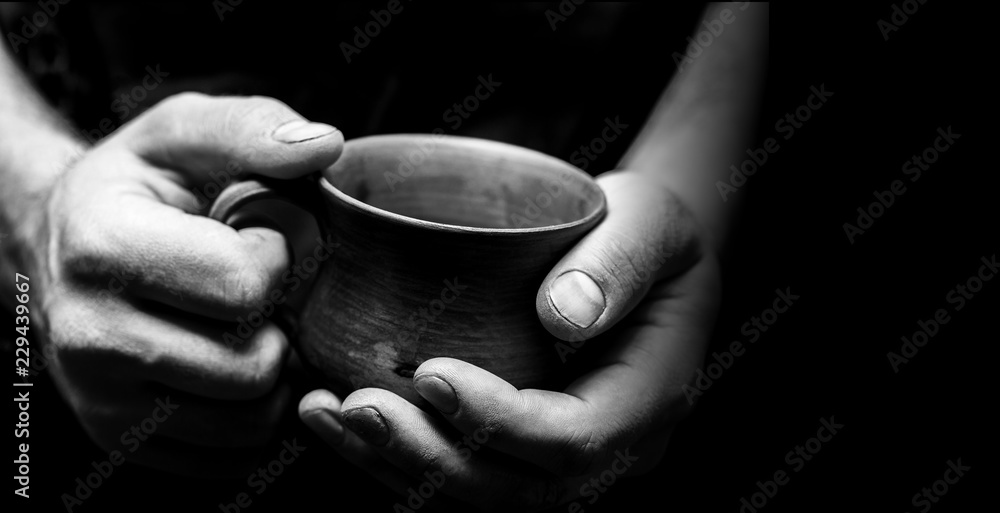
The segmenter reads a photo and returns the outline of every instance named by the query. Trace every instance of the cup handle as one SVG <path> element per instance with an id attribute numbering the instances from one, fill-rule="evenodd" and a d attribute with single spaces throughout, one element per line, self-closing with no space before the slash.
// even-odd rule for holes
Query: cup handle
<path id="1" fill-rule="evenodd" d="M 209 217 L 238 229 L 253 226 L 269 226 L 287 234 L 295 232 L 295 218 L 307 216 L 315 220 L 311 213 L 319 206 L 318 183 L 318 172 L 296 179 L 284 180 L 260 176 L 255 176 L 235 182 L 224 188 L 212 204 L 208 213 Z M 292 211 L 276 211 L 259 207 L 262 201 L 283 203 L 296 208 L 302 215 L 291 216 Z"/>
<path id="2" fill-rule="evenodd" d="M 325 230 L 321 215 L 313 214 L 321 212 L 322 205 L 318 182 L 319 171 L 301 178 L 286 180 L 257 176 L 234 182 L 222 190 L 209 209 L 208 217 L 238 229 L 253 227 L 266 227 L 284 234 L 293 265 L 301 258 L 308 255 Z M 292 337 L 298 332 L 296 319 L 303 305 L 304 296 L 289 299 L 274 320 Z"/>

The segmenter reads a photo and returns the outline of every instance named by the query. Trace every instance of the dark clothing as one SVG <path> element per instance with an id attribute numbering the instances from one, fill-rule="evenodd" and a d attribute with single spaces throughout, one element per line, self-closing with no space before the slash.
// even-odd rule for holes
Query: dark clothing
<path id="1" fill-rule="evenodd" d="M 193 4 L 67 4 L 40 33 L 17 52 L 45 89 L 73 118 L 92 141 L 167 96 L 189 89 L 215 94 L 264 95 L 280 99 L 310 119 L 334 124 L 349 138 L 378 133 L 429 132 L 439 127 L 447 133 L 496 139 L 540 150 L 596 172 L 612 169 L 638 131 L 675 67 L 670 53 L 683 48 L 701 7 L 666 10 L 660 5 L 606 4 L 477 4 L 430 5 L 417 2 L 287 6 L 245 1 L 234 7 L 223 0 Z M 599 135 L 604 127 L 616 121 L 627 126 L 624 136 L 592 159 L 573 153 Z M 34 4 L 23 4 L 24 13 L 5 16 L 5 29 L 17 32 L 21 26 L 20 16 L 38 9 Z M 490 93 L 480 86 L 480 78 L 496 85 Z"/>

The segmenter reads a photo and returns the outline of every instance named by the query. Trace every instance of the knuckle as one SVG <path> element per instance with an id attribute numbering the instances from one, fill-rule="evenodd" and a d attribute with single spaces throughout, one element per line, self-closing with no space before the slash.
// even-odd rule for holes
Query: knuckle
<path id="1" fill-rule="evenodd" d="M 48 342 L 57 352 L 57 356 L 62 356 L 76 349 L 97 346 L 104 337 L 95 324 L 87 319 L 93 317 L 80 306 L 73 302 L 63 300 L 55 302 L 47 306 L 47 321 L 49 325 Z"/>
<path id="2" fill-rule="evenodd" d="M 276 384 L 280 373 L 282 361 L 281 355 L 281 351 L 277 344 L 266 343 L 263 349 L 259 351 L 252 366 L 245 376 L 243 385 L 247 391 L 256 396 L 260 396 L 264 395 L 272 390 Z"/>
<path id="3" fill-rule="evenodd" d="M 177 114 L 194 110 L 202 106 L 205 102 L 209 101 L 211 97 L 202 93 L 188 91 L 184 91 L 165 98 L 149 109 L 142 117 L 144 121 L 144 125 L 149 126 L 155 129 L 162 129 L 172 126 Z"/>
<path id="4" fill-rule="evenodd" d="M 251 96 L 232 101 L 226 113 L 226 123 L 234 130 L 244 128 L 249 123 L 259 123 L 264 122 L 264 126 L 268 126 L 268 122 L 277 121 L 279 117 L 287 117 L 287 113 L 291 110 L 286 104 L 273 98 L 262 96 Z"/>
<path id="5" fill-rule="evenodd" d="M 73 277 L 89 276 L 103 272 L 108 263 L 109 249 L 104 242 L 109 239 L 105 235 L 102 223 L 94 223 L 90 216 L 84 215 L 79 215 L 68 218 L 59 234 L 59 257 L 63 270 Z"/>
<path id="6" fill-rule="evenodd" d="M 600 248 L 597 261 L 600 274 L 609 285 L 627 295 L 650 281 L 647 267 L 642 260 L 642 253 L 637 250 L 641 247 L 631 238 L 623 234 L 614 234 L 606 239 Z"/>
<path id="7" fill-rule="evenodd" d="M 140 341 L 127 341 L 114 334 L 120 327 L 108 322 L 108 317 L 96 311 L 89 304 L 78 299 L 61 300 L 48 305 L 46 314 L 48 327 L 46 342 L 51 349 L 49 354 L 54 365 L 52 371 L 61 375 L 81 391 L 90 385 L 107 381 L 114 376 L 107 374 L 107 368 L 127 369 L 146 359 L 155 357 L 156 351 Z"/>
<path id="8" fill-rule="evenodd" d="M 279 126 L 296 117 L 291 108 L 279 100 L 264 96 L 250 96 L 232 99 L 225 108 L 221 120 L 223 133 L 234 134 L 242 134 L 237 142 L 231 142 L 230 152 L 235 161 L 245 166 L 253 167 L 256 160 L 267 156 L 260 153 L 262 147 L 267 147 L 266 142 L 271 139 L 271 133 Z"/>
<path id="9" fill-rule="evenodd" d="M 481 417 L 477 419 L 478 426 L 476 431 L 474 432 L 474 436 L 483 435 L 487 441 L 499 439 L 506 435 L 508 417 L 504 416 L 512 413 L 502 408 L 492 408 L 492 411 L 484 412 Z"/>
<path id="10" fill-rule="evenodd" d="M 241 396 L 250 399 L 254 399 L 262 397 L 268 394 L 274 387 L 277 382 L 277 373 L 260 369 L 255 369 L 245 375 L 239 385 L 240 392 Z"/>
<path id="11" fill-rule="evenodd" d="M 226 272 L 221 282 L 220 295 L 220 300 L 224 308 L 234 311 L 246 311 L 255 308 L 266 296 L 272 280 L 266 271 L 255 265 L 253 261 L 247 261 L 246 256 L 231 256 L 227 268 L 231 270 Z"/>
<path id="12" fill-rule="evenodd" d="M 158 137 L 162 135 L 173 137 L 178 135 L 185 130 L 183 120 L 189 119 L 189 113 L 204 110 L 206 103 L 212 101 L 212 97 L 202 93 L 186 91 L 169 96 L 159 102 L 137 118 L 137 124 L 132 130 L 145 137 Z"/>
<path id="13" fill-rule="evenodd" d="M 211 98 L 210 96 L 199 92 L 189 91 L 185 91 L 170 96 L 159 102 L 155 108 L 159 110 L 167 110 L 182 109 L 197 106 Z"/>
<path id="14" fill-rule="evenodd" d="M 241 103 L 245 105 L 249 112 L 254 113 L 280 111 L 291 109 L 285 103 L 272 97 L 259 95 L 254 95 L 243 98 Z"/>

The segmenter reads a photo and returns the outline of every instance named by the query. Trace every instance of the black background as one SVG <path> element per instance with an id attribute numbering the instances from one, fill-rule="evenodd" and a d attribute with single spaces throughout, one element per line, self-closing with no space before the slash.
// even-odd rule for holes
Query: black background
<path id="1" fill-rule="evenodd" d="M 947 292 L 975 274 L 982 262 L 998 251 L 993 180 L 996 164 L 986 150 L 996 102 L 987 70 L 994 64 L 987 47 L 985 14 L 931 0 L 885 41 L 875 23 L 891 14 L 891 3 L 879 2 L 866 6 L 822 4 L 806 9 L 772 4 L 768 80 L 755 147 L 768 137 L 778 137 L 782 146 L 737 194 L 744 201 L 724 261 L 724 297 L 712 349 L 719 352 L 734 340 L 745 340 L 739 327 L 771 304 L 776 289 L 788 287 L 802 297 L 716 382 L 675 434 L 661 466 L 650 475 L 619 481 L 585 511 L 739 511 L 740 503 L 780 469 L 790 473 L 790 480 L 760 511 L 824 511 L 847 510 L 916 511 L 910 497 L 942 476 L 950 459 L 972 468 L 930 511 L 969 511 L 985 495 L 988 471 L 994 464 L 988 428 L 993 399 L 988 382 L 993 370 L 999 281 L 991 281 L 958 313 L 945 299 Z M 281 440 L 294 437 L 309 448 L 265 493 L 256 496 L 244 481 L 195 481 L 128 465 L 118 468 L 77 511 L 152 510 L 218 511 L 217 503 L 234 501 L 237 492 L 251 493 L 251 512 L 293 509 L 391 511 L 396 497 L 323 446 L 291 413 L 266 454 L 278 455 Z M 74 479 L 91 472 L 90 462 L 106 458 L 87 438 L 44 374 L 32 390 L 31 510 L 62 510 L 60 495 L 75 488 Z M 664 80 L 674 69 L 669 57 L 635 46 L 633 52 L 575 64 L 582 80 L 593 79 L 604 85 L 616 82 L 606 67 L 646 66 L 654 80 Z M 952 320 L 896 374 L 885 357 L 939 308 L 948 308 Z M 907 181 L 907 191 L 851 245 L 841 228 L 895 179 Z M 938 127 L 950 127 L 962 137 L 914 184 L 900 171 L 903 162 L 932 144 Z M 835 95 L 787 142 L 775 131 L 774 122 L 804 103 L 812 87 L 822 84 Z M 799 472 L 790 471 L 784 455 L 816 434 L 821 419 L 832 416 L 845 427 Z M 664 22 L 678 51 L 698 18 L 696 10 Z M 602 99 L 604 107 L 635 113 L 644 99 Z M 359 65 L 377 67 L 383 51 L 374 46 L 358 56 Z M 411 127 L 391 119 L 378 127 L 356 126 L 354 133 Z M 233 24 L 255 7 L 247 1 L 226 19 Z M 611 149 L 593 168 L 610 169 L 617 157 Z M 433 115 L 421 119 L 413 131 L 435 128 Z M 565 149 L 552 151 L 565 159 L 578 138 L 569 137 Z M 471 85 L 462 85 L 442 97 L 451 99 Z M 17 497 L 16 510 L 30 509 Z M 215 21 L 208 2 L 203 14 Z M 438 114 L 444 101 L 427 108 Z"/>

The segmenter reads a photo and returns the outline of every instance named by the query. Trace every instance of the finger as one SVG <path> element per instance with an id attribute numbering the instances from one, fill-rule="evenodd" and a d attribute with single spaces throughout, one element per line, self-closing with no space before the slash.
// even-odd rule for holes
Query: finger
<path id="1" fill-rule="evenodd" d="M 155 315 L 135 310 L 129 306 L 113 303 L 105 306 L 99 317 L 85 309 L 73 308 L 71 314 L 63 314 L 65 303 L 53 304 L 54 312 L 66 324 L 55 329 L 62 330 L 76 329 L 75 342 L 59 349 L 59 358 L 69 379 L 75 382 L 105 381 L 109 377 L 121 377 L 137 381 L 156 382 L 170 388 L 209 398 L 227 400 L 246 400 L 263 396 L 274 388 L 289 349 L 288 339 L 274 323 L 265 322 L 244 341 L 230 344 L 223 341 L 221 325 L 179 314 L 162 313 Z"/>
<path id="2" fill-rule="evenodd" d="M 209 178 L 208 173 L 244 171 L 280 178 L 291 178 L 329 166 L 339 157 L 343 148 L 343 135 L 334 127 L 321 123 L 310 122 L 280 101 L 265 97 L 213 97 L 195 93 L 184 93 L 164 100 L 121 130 L 113 140 L 156 165 L 184 172 L 197 183 Z"/>
<path id="3" fill-rule="evenodd" d="M 449 358 L 435 358 L 424 362 L 416 371 L 414 381 L 416 390 L 442 413 L 449 422 L 466 436 L 481 432 L 487 433 L 492 448 L 562 476 L 582 475 L 592 467 L 593 461 L 584 458 L 594 450 L 595 406 L 578 397 L 557 392 L 529 389 L 519 390 L 493 374 L 465 362 Z"/>
<path id="4" fill-rule="evenodd" d="M 668 429 L 688 412 L 690 405 L 683 387 L 692 380 L 703 359 L 717 306 L 718 280 L 715 261 L 708 254 L 693 267 L 673 280 L 660 282 L 651 290 L 646 302 L 612 333 L 617 341 L 602 354 L 597 368 L 573 382 L 563 393 L 530 389 L 518 390 L 493 374 L 465 362 L 448 358 L 426 360 L 415 372 L 414 381 L 417 392 L 438 409 L 450 423 L 466 434 L 484 425 L 491 434 L 491 447 L 560 475 L 583 475 L 604 468 L 613 461 L 634 462 L 628 450 L 639 435 Z"/>
<path id="5" fill-rule="evenodd" d="M 702 360 L 714 315 L 714 295 L 710 264 L 700 264 L 671 282 L 662 282 L 649 292 L 652 300 L 634 311 L 627 325 L 622 325 L 614 334 L 618 342 L 608 348 L 598 367 L 569 386 L 564 393 L 531 389 L 519 390 L 493 374 L 465 362 L 448 358 L 437 358 L 426 361 L 415 371 L 414 381 L 417 391 L 440 411 L 450 423 L 466 434 L 484 425 L 491 434 L 491 447 L 544 468 L 557 475 L 574 476 L 601 470 L 616 460 L 633 464 L 635 456 L 628 452 L 639 435 L 665 429 L 685 415 L 689 407 L 683 388 L 693 377 Z"/>
<path id="6" fill-rule="evenodd" d="M 124 201 L 120 211 L 134 211 L 132 216 L 117 216 L 115 223 L 95 224 L 88 228 L 76 229 L 73 222 L 64 233 L 65 265 L 73 279 L 98 285 L 103 296 L 123 296 L 145 299 L 191 313 L 234 322 L 268 302 L 272 306 L 287 299 L 281 278 L 292 263 L 284 236 L 273 230 L 262 228 L 249 228 L 239 231 L 207 218 L 189 215 L 154 202 Z"/>
<path id="7" fill-rule="evenodd" d="M 129 326 L 134 336 L 156 352 L 151 365 L 145 370 L 146 378 L 172 388 L 209 398 L 227 400 L 242 400 L 258 398 L 273 390 L 289 350 L 289 343 L 285 335 L 274 323 L 264 322 L 242 345 L 223 342 L 217 331 L 198 325 L 198 321 L 160 316 L 141 316 Z"/>
<path id="8" fill-rule="evenodd" d="M 341 400 L 327 390 L 318 389 L 306 394 L 299 402 L 298 412 L 301 420 L 327 444 L 350 463 L 365 470 L 371 475 L 397 493 L 404 493 L 411 481 L 407 475 L 387 462 L 372 448 L 366 444 L 353 433 L 343 427 L 341 412 Z"/>
<path id="9" fill-rule="evenodd" d="M 194 214 L 207 210 L 207 198 L 214 197 L 220 187 L 253 173 L 287 179 L 327 167 L 339 157 L 343 146 L 343 134 L 328 125 L 310 124 L 281 102 L 267 98 L 218 98 L 186 93 L 160 103 L 100 146 L 86 159 L 87 173 L 70 173 L 71 183 L 64 185 L 66 210 L 79 214 L 68 219 L 60 240 L 71 275 L 98 276 L 108 281 L 113 292 L 127 288 L 129 294 L 220 319 L 232 319 L 267 300 L 272 293 L 284 298 L 277 285 L 291 264 L 284 236 L 266 228 L 237 230 Z"/>
<path id="10" fill-rule="evenodd" d="M 400 497 L 398 510 L 405 511 L 405 505 L 415 510 L 423 506 L 420 502 L 426 502 L 434 511 L 455 512 L 468 512 L 468 507 L 442 494 L 425 497 L 418 491 L 422 482 L 414 479 L 387 461 L 374 449 L 349 430 L 343 428 L 341 417 L 341 401 L 333 394 L 325 390 L 314 390 L 303 397 L 299 404 L 299 415 L 303 422 L 308 426 L 336 452 L 349 463 L 364 470 Z"/>
<path id="11" fill-rule="evenodd" d="M 429 483 L 423 488 L 438 490 L 456 499 L 492 509 L 528 511 L 560 504 L 567 495 L 566 484 L 561 480 L 536 468 L 502 458 L 483 447 L 490 442 L 488 431 L 481 430 L 464 437 L 403 398 L 383 389 L 369 388 L 354 392 L 343 402 L 343 418 L 346 426 L 388 461 L 414 479 Z"/>
<path id="12" fill-rule="evenodd" d="M 197 210 L 191 192 L 155 171 L 136 157 L 134 162 L 123 163 L 106 155 L 98 155 L 92 175 L 71 174 L 65 187 L 77 194 L 64 194 L 59 200 L 66 210 L 77 213 L 67 218 L 58 236 L 58 246 L 68 278 L 97 284 L 108 295 L 122 294 L 151 300 L 190 312 L 232 321 L 262 304 L 282 302 L 302 281 L 289 272 L 292 264 L 285 236 L 268 228 L 249 228 L 238 230 L 202 216 L 188 213 Z M 319 238 L 309 252 L 324 259 L 331 255 L 333 243 Z M 185 197 L 192 200 L 185 206 Z"/>
<path id="13" fill-rule="evenodd" d="M 692 218 L 672 193 L 662 188 L 651 186 L 649 180 L 636 173 L 619 172 L 602 175 L 598 180 L 606 195 L 608 208 L 606 217 L 559 262 L 542 283 L 536 298 L 536 309 L 542 323 L 550 333 L 563 340 L 589 339 L 609 329 L 636 306 L 656 280 L 673 275 L 691 264 L 697 255 L 696 230 Z"/>

